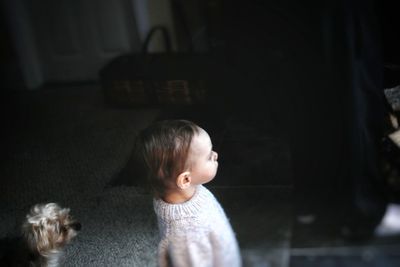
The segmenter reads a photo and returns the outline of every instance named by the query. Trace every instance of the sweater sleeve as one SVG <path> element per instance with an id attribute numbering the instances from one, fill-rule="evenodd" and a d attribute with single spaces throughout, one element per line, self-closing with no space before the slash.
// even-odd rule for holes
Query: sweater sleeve
<path id="1" fill-rule="evenodd" d="M 168 256 L 168 260 L 172 266 L 177 267 L 209 267 L 214 266 L 213 261 L 213 254 L 211 241 L 207 234 L 203 234 L 198 233 L 195 235 L 187 235 L 175 236 L 169 243 L 167 250 Z"/>

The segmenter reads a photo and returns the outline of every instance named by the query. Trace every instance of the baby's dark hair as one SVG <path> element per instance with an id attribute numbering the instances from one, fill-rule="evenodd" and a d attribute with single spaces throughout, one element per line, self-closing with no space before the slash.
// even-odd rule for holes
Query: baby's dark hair
<path id="1" fill-rule="evenodd" d="M 136 140 L 135 151 L 136 158 L 142 163 L 145 168 L 149 184 L 155 196 L 160 198 L 164 196 L 165 192 L 173 183 L 176 177 L 187 168 L 187 160 L 190 146 L 193 136 L 199 133 L 200 128 L 192 122 L 184 120 L 162 120 L 154 123 L 140 132 Z"/>

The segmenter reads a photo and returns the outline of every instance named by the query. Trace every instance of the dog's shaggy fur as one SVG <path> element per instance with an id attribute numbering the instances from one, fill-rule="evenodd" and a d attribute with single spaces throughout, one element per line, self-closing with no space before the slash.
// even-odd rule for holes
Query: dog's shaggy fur
<path id="1" fill-rule="evenodd" d="M 73 219 L 68 208 L 62 208 L 58 205 L 54 203 L 38 204 L 32 207 L 29 213 L 27 214 L 26 219 L 22 226 L 22 234 L 20 238 L 9 239 L 3 243 L 8 243 L 4 256 L 1 262 L 9 266 L 30 266 L 51 267 L 58 266 L 60 257 L 63 249 L 77 234 L 81 227 L 79 222 Z"/>

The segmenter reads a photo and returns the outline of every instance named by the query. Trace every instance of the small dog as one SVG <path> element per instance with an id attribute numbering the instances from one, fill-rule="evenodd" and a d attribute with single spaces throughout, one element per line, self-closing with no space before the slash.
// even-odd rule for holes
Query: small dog
<path id="1" fill-rule="evenodd" d="M 22 226 L 22 236 L 19 238 L 9 239 L 6 245 L 2 245 L 7 247 L 4 256 L 1 262 L 5 266 L 17 266 L 54 267 L 59 265 L 59 260 L 64 247 L 77 235 L 81 228 L 81 224 L 77 221 L 69 214 L 70 210 L 67 208 L 62 208 L 58 205 L 54 203 L 40 204 L 34 205 L 26 216 L 26 219 Z"/>

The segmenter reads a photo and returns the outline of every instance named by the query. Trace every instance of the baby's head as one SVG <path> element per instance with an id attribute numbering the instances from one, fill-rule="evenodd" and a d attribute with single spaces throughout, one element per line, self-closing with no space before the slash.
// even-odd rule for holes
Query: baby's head
<path id="1" fill-rule="evenodd" d="M 209 135 L 201 128 L 192 122 L 184 120 L 166 120 L 157 122 L 140 132 L 137 140 L 136 149 L 136 154 L 145 166 L 150 184 L 154 192 L 157 197 L 163 197 L 166 192 L 170 190 L 174 190 L 185 189 L 191 186 L 207 183 L 215 177 L 218 166 L 217 160 L 218 156 L 216 152 L 212 151 L 212 144 Z"/>

